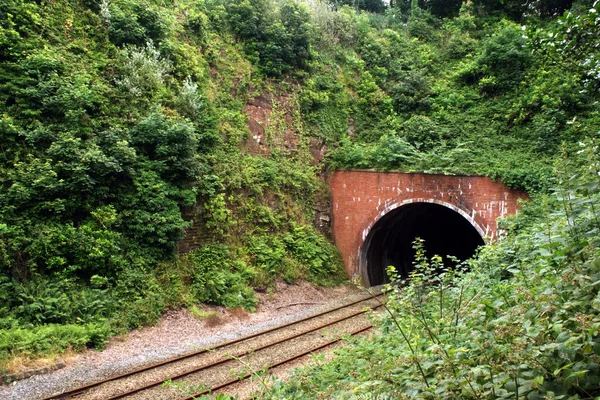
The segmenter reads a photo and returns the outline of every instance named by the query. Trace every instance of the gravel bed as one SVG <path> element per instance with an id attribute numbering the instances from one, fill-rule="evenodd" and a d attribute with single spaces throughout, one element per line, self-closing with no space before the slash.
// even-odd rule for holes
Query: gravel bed
<path id="1" fill-rule="evenodd" d="M 230 363 L 232 356 L 243 357 L 249 352 L 255 352 L 253 356 L 260 352 L 269 351 L 268 349 L 275 342 L 286 339 L 310 330 L 320 328 L 320 333 L 341 327 L 349 321 L 337 322 L 333 327 L 319 328 L 324 325 L 352 316 L 356 311 L 363 311 L 365 307 L 377 305 L 376 301 L 372 300 L 349 307 L 335 311 L 311 320 L 305 321 L 234 344 L 226 346 L 214 351 L 204 353 L 167 365 L 104 384 L 93 389 L 78 398 L 82 400 L 103 400 L 139 387 L 151 384 L 159 385 L 167 379 L 182 374 L 186 374 L 182 380 L 191 381 L 190 371 L 213 363 L 217 361 L 230 364 L 232 369 L 239 367 L 238 362 Z M 162 398 L 159 388 L 138 398 Z M 310 335 L 306 335 L 286 342 L 293 347 L 294 341 L 310 339 Z M 284 349 L 286 344 L 276 345 Z M 265 346 L 270 346 L 264 350 L 258 350 Z M 216 373 L 206 371 L 210 376 Z M 364 313 L 360 316 L 364 318 Z"/>
<path id="2" fill-rule="evenodd" d="M 325 344 L 361 326 L 365 326 L 369 324 L 368 318 L 364 315 L 360 315 L 351 319 L 338 323 L 334 326 L 325 328 L 319 331 L 312 332 L 297 338 L 284 342 L 237 359 L 232 359 L 218 366 L 184 377 L 185 382 L 192 385 L 203 385 L 210 387 L 221 384 L 254 371 L 261 371 L 267 366 L 282 361 L 295 354 L 301 354 L 317 346 Z M 175 400 L 183 398 L 181 393 L 169 388 L 156 387 L 150 390 L 142 392 L 127 398 L 131 400 L 150 400 L 154 399 L 169 400 Z M 230 391 L 225 389 L 226 393 Z"/>
<path id="3" fill-rule="evenodd" d="M 174 357 L 202 348 L 208 347 L 300 319 L 307 316 L 332 307 L 346 299 L 359 298 L 365 295 L 350 287 L 346 286 L 335 288 L 315 288 L 304 282 L 294 285 L 278 284 L 279 292 L 272 296 L 262 295 L 261 303 L 256 313 L 247 315 L 231 315 L 219 308 L 214 308 L 225 321 L 216 326 L 210 326 L 204 321 L 196 321 L 184 310 L 166 314 L 158 325 L 130 333 L 125 339 L 114 339 L 104 352 L 89 351 L 67 362 L 67 367 L 49 374 L 35 376 L 0 388 L 0 398 L 8 400 L 37 400 L 67 390 Z"/>
<path id="4" fill-rule="evenodd" d="M 227 388 L 227 390 L 218 391 L 214 394 L 225 393 L 238 396 L 240 400 L 246 400 L 252 398 L 253 395 L 260 395 L 261 392 L 268 389 L 276 380 L 286 380 L 293 376 L 294 372 L 299 369 L 315 363 L 314 358 L 318 357 L 321 362 L 326 362 L 330 360 L 334 357 L 334 349 L 337 348 L 347 346 L 349 342 L 341 341 L 330 347 L 316 351 L 310 355 L 305 356 L 285 364 L 269 370 L 268 375 L 260 377 L 260 382 L 258 379 L 242 381 Z M 367 337 L 373 334 L 373 331 L 367 331 L 354 336 L 357 337 Z"/>
<path id="5" fill-rule="evenodd" d="M 257 349 L 272 343 L 318 327 L 322 325 L 351 315 L 357 311 L 361 311 L 367 306 L 376 306 L 376 301 L 369 301 L 351 307 L 336 311 L 313 320 L 306 321 L 250 339 L 218 349 L 218 351 L 205 353 L 184 360 L 147 371 L 94 388 L 89 392 L 79 398 L 83 400 L 101 400 L 137 387 L 155 383 L 159 384 L 169 378 L 218 361 L 231 359 L 231 354 L 239 358 L 252 349 Z"/>

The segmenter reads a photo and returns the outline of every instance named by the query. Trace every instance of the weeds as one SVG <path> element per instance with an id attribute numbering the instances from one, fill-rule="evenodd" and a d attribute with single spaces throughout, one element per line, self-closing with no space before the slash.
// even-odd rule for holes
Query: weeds
<path id="1" fill-rule="evenodd" d="M 381 335 L 359 342 L 354 348 L 339 351 L 337 360 L 305 371 L 288 384 L 276 384 L 269 398 L 348 397 L 343 393 L 364 394 L 397 398 L 453 399 L 510 398 L 544 399 L 593 398 L 600 396 L 600 301 L 600 255 L 598 248 L 600 233 L 597 228 L 597 213 L 600 196 L 597 173 L 589 173 L 597 162 L 597 146 L 591 141 L 581 143 L 578 153 L 564 158 L 557 176 L 560 181 L 555 198 L 541 196 L 521 214 L 506 221 L 508 236 L 500 243 L 483 248 L 478 258 L 452 269 L 445 269 L 440 257 L 425 255 L 421 241 L 415 242 L 415 267 L 407 281 L 399 281 L 392 267 L 388 269 L 392 283 L 386 287 L 388 314 L 380 320 Z M 538 203 L 545 212 L 537 213 Z M 356 361 L 365 358 L 365 365 Z"/>

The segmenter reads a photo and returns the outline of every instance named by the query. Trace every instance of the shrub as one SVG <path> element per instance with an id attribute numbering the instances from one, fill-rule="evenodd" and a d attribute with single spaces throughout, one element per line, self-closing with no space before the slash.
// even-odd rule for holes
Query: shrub
<path id="1" fill-rule="evenodd" d="M 354 18 L 354 11 L 347 6 L 338 11 L 332 5 L 322 1 L 309 2 L 309 4 L 312 9 L 312 16 L 311 20 L 315 28 L 314 38 L 315 42 L 318 47 L 336 51 L 336 46 L 351 46 L 357 41 L 357 33 Z"/>
<path id="2" fill-rule="evenodd" d="M 288 250 L 295 259 L 299 260 L 301 264 L 308 266 L 308 279 L 313 282 L 320 285 L 334 285 L 341 282 L 345 279 L 341 265 L 341 260 L 337 249 L 320 235 L 318 235 L 312 226 L 304 225 L 297 225 L 292 227 L 291 231 L 284 236 L 283 240 Z"/>
<path id="3" fill-rule="evenodd" d="M 468 82 L 473 76 L 478 83 L 481 93 L 486 96 L 494 96 L 512 89 L 521 83 L 526 71 L 532 64 L 532 58 L 528 43 L 518 26 L 506 22 L 501 29 L 485 40 L 482 50 L 475 58 L 475 69 L 463 75 L 463 79 Z"/>
<path id="4" fill-rule="evenodd" d="M 159 41 L 166 36 L 168 29 L 168 24 L 157 8 L 153 6 L 147 1 L 136 1 L 123 0 L 103 3 L 100 7 L 102 15 L 109 27 L 109 36 L 112 42 L 119 46 L 124 45 L 142 45 L 149 40 L 154 41 Z"/>
<path id="5" fill-rule="evenodd" d="M 64 325 L 52 324 L 40 326 L 32 329 L 23 329 L 19 328 L 7 329 L 0 329 L 0 362 L 6 362 L 11 356 L 18 355 L 33 358 L 45 355 L 59 354 L 67 350 L 82 350 L 88 347 L 95 347 L 100 349 L 106 344 L 107 338 L 113 333 L 107 325 L 90 323 L 85 325 Z"/>
<path id="6" fill-rule="evenodd" d="M 223 305 L 227 307 L 242 307 L 248 310 L 253 310 L 258 302 L 249 283 L 255 272 L 248 267 L 244 261 L 234 258 L 229 248 L 224 245 L 206 245 L 188 254 L 187 260 L 193 268 L 192 277 L 192 288 L 197 301 Z"/>
<path id="7" fill-rule="evenodd" d="M 74 279 L 50 279 L 44 276 L 35 275 L 25 282 L 20 282 L 6 279 L 1 285 L 0 292 L 0 299 L 4 303 L 0 309 L 0 315 L 12 315 L 21 326 L 40 325 L 52 323 L 61 324 L 68 324 L 98 322 L 104 321 L 113 309 L 112 304 L 113 300 L 106 289 L 90 287 Z"/>
<path id="8" fill-rule="evenodd" d="M 444 128 L 440 126 L 434 121 L 427 117 L 422 115 L 413 115 L 410 119 L 405 122 L 402 127 L 403 137 L 406 141 L 412 144 L 416 148 L 422 151 L 430 150 L 434 147 L 439 144 L 444 135 Z"/>
<path id="9" fill-rule="evenodd" d="M 160 317 L 169 305 L 168 300 L 168 293 L 169 287 L 161 287 L 152 268 L 150 268 L 144 265 L 142 260 L 132 260 L 130 267 L 120 272 L 115 279 L 116 285 L 112 291 L 114 298 L 114 310 L 111 316 L 111 323 L 115 329 L 121 332 L 154 324 L 158 321 Z"/>
<path id="10" fill-rule="evenodd" d="M 308 23 L 310 16 L 305 7 L 292 0 L 285 0 L 277 10 L 270 7 L 267 0 L 245 0 L 240 2 L 227 2 L 227 8 L 230 28 L 238 38 L 244 40 L 247 53 L 256 60 L 264 73 L 269 76 L 279 76 L 292 71 L 296 68 L 301 69 L 306 68 L 308 62 L 311 57 L 310 48 L 310 27 Z"/>
<path id="11" fill-rule="evenodd" d="M 117 85 L 123 87 L 133 96 L 139 96 L 151 94 L 159 89 L 162 85 L 166 76 L 171 69 L 171 62 L 161 57 L 159 50 L 155 47 L 153 41 L 147 41 L 144 46 L 126 46 L 122 51 L 123 61 L 121 77 L 116 80 Z"/>
<path id="12" fill-rule="evenodd" d="M 427 111 L 429 107 L 430 88 L 427 79 L 421 73 L 415 72 L 408 72 L 389 89 L 389 94 L 392 99 L 395 110 L 400 113 L 409 113 L 419 111 Z"/>

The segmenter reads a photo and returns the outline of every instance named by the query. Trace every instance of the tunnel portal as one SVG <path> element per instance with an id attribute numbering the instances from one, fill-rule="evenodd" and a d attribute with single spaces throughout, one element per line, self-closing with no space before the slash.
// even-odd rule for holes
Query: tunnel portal
<path id="1" fill-rule="evenodd" d="M 473 256 L 478 246 L 483 245 L 484 241 L 477 229 L 462 215 L 451 208 L 439 204 L 424 202 L 417 202 L 403 205 L 390 211 L 379 219 L 370 230 L 364 243 L 361 256 L 361 264 L 363 275 L 369 285 L 373 286 L 389 282 L 385 270 L 387 266 L 394 265 L 401 276 L 406 277 L 412 271 L 415 252 L 412 244 L 417 237 L 425 240 L 425 248 L 428 259 L 436 254 L 442 256 L 446 265 L 450 267 L 454 264 L 446 256 L 451 255 L 462 261 Z"/>

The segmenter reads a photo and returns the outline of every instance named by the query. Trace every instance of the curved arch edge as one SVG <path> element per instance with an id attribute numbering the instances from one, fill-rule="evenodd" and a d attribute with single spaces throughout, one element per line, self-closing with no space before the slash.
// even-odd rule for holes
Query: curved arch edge
<path id="1" fill-rule="evenodd" d="M 434 199 L 412 198 L 414 199 L 409 199 L 386 206 L 362 232 L 362 241 L 364 242 L 368 236 L 371 230 L 379 220 L 390 212 L 405 205 L 416 203 L 428 203 L 437 204 L 449 208 L 463 216 L 477 231 L 486 245 L 492 239 L 485 233 L 489 231 L 489 227 L 485 231 L 475 220 L 474 210 L 471 216 L 468 211 L 450 203 Z"/>
<path id="2" fill-rule="evenodd" d="M 392 211 L 407 205 L 417 203 L 427 203 L 436 204 L 448 208 L 462 216 L 478 233 L 485 244 L 487 244 L 493 239 L 485 233 L 489 231 L 489 225 L 485 231 L 475 220 L 475 210 L 470 215 L 467 210 L 463 209 L 456 205 L 435 199 L 413 198 L 398 202 L 386 206 L 371 222 L 362 232 L 362 236 L 361 245 L 358 249 L 357 260 L 358 260 L 357 273 L 364 285 L 370 286 L 370 281 L 368 271 L 365 248 L 368 244 L 369 235 L 374 226 L 385 216 Z"/>

